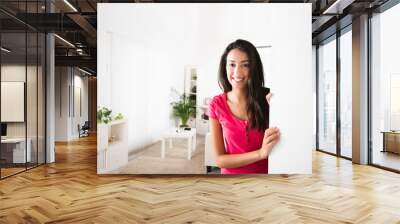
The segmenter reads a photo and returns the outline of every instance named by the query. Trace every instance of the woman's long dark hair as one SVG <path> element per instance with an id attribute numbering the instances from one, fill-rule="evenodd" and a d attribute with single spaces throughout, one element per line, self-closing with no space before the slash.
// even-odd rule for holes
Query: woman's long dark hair
<path id="1" fill-rule="evenodd" d="M 254 128 L 264 131 L 268 126 L 269 106 L 268 106 L 265 98 L 267 91 L 264 87 L 264 77 L 263 66 L 259 55 L 254 45 L 245 40 L 239 39 L 228 45 L 223 54 L 220 61 L 219 68 L 219 79 L 218 81 L 220 86 L 225 93 L 231 91 L 232 87 L 227 77 L 226 68 L 227 60 L 227 56 L 230 51 L 234 49 L 238 49 L 246 53 L 249 60 L 249 78 L 247 84 L 247 114 L 249 121 L 249 128 Z"/>

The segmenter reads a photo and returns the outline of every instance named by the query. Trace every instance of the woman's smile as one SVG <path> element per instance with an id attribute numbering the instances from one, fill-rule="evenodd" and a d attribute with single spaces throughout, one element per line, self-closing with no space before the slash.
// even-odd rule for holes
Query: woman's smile
<path id="1" fill-rule="evenodd" d="M 233 81 L 237 83 L 241 83 L 246 79 L 242 78 L 232 78 Z"/>

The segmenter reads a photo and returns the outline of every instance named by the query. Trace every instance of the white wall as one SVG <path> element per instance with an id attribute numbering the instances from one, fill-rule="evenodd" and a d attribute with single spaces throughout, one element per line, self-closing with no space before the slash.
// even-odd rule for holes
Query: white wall
<path id="1" fill-rule="evenodd" d="M 87 77 L 81 72 L 75 68 L 69 67 L 56 67 L 55 72 L 55 111 L 55 141 L 67 141 L 79 138 L 77 128 L 78 124 L 83 125 L 84 122 L 88 120 L 88 84 Z M 79 103 L 74 101 L 76 92 L 74 91 L 77 87 L 81 89 L 81 93 L 82 117 L 73 103 Z"/>
<path id="2" fill-rule="evenodd" d="M 301 77 L 305 71 L 308 90 L 312 93 L 311 79 L 311 36 L 304 33 L 311 32 L 311 28 L 302 23 L 309 24 L 310 4 L 98 4 L 98 106 L 106 106 L 117 112 L 122 112 L 128 120 L 128 145 L 131 151 L 139 149 L 160 139 L 160 133 L 174 125 L 169 116 L 171 109 L 170 87 L 175 88 L 183 93 L 184 71 L 185 65 L 195 65 L 198 71 L 197 88 L 197 104 L 203 104 L 203 99 L 221 93 L 217 81 L 218 64 L 225 47 L 231 42 L 240 38 L 248 40 L 255 45 L 271 45 L 280 60 L 271 62 L 272 70 L 286 82 L 289 74 L 295 74 Z M 306 155 L 306 161 L 311 164 L 311 153 Z M 312 129 L 306 141 L 312 141 Z M 312 101 L 312 94 L 307 97 Z"/>
<path id="3" fill-rule="evenodd" d="M 312 170 L 313 127 L 313 99 L 311 59 L 312 55 L 311 21 L 311 4 L 301 4 L 297 5 L 287 4 L 280 4 L 273 7 L 275 15 L 270 31 L 274 34 L 272 40 L 273 59 L 272 74 L 269 79 L 270 86 L 274 96 L 271 100 L 270 115 L 270 127 L 275 126 L 279 128 L 281 133 L 280 140 L 269 157 L 269 173 L 307 174 L 311 174 Z"/>
<path id="4" fill-rule="evenodd" d="M 55 70 L 55 141 L 67 141 L 68 139 L 68 109 L 69 104 L 68 102 L 69 98 L 68 93 L 68 86 L 69 82 L 68 69 L 67 67 L 56 67 Z"/>
<path id="5" fill-rule="evenodd" d="M 79 133 L 77 128 L 78 124 L 83 125 L 85 121 L 88 121 L 88 78 L 87 76 L 83 76 L 82 77 L 83 73 L 76 69 L 74 69 L 74 80 L 73 84 L 74 88 L 74 92 L 71 94 L 75 94 L 75 95 L 71 97 L 75 100 L 74 101 L 71 106 L 74 105 L 72 109 L 73 113 L 72 112 L 71 127 L 72 127 L 71 132 L 72 138 L 79 138 Z M 78 94 L 80 94 L 80 99 L 78 95 Z M 77 92 L 80 91 L 80 93 Z M 81 102 L 78 101 L 80 100 Z M 78 110 L 80 109 L 81 111 Z"/>

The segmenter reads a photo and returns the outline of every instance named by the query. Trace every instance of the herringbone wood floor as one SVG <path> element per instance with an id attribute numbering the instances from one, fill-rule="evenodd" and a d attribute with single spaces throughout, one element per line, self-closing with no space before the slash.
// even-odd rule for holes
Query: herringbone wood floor
<path id="1" fill-rule="evenodd" d="M 178 223 L 356 223 L 400 223 L 400 175 L 368 166 L 352 165 L 350 161 L 340 159 L 315 151 L 313 160 L 314 174 L 309 176 L 303 175 L 237 176 L 233 177 L 221 176 L 107 176 L 97 176 L 96 171 L 96 145 L 95 138 L 91 137 L 67 144 L 57 144 L 56 164 L 46 165 L 0 181 L 0 223 Z"/>

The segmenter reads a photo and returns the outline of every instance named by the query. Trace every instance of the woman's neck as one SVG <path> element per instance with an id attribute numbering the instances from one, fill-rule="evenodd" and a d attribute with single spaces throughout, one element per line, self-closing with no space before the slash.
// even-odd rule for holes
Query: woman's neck
<path id="1" fill-rule="evenodd" d="M 240 104 L 246 102 L 247 100 L 247 93 L 243 90 L 245 89 L 232 89 L 230 92 L 230 101 L 236 104 Z"/>

